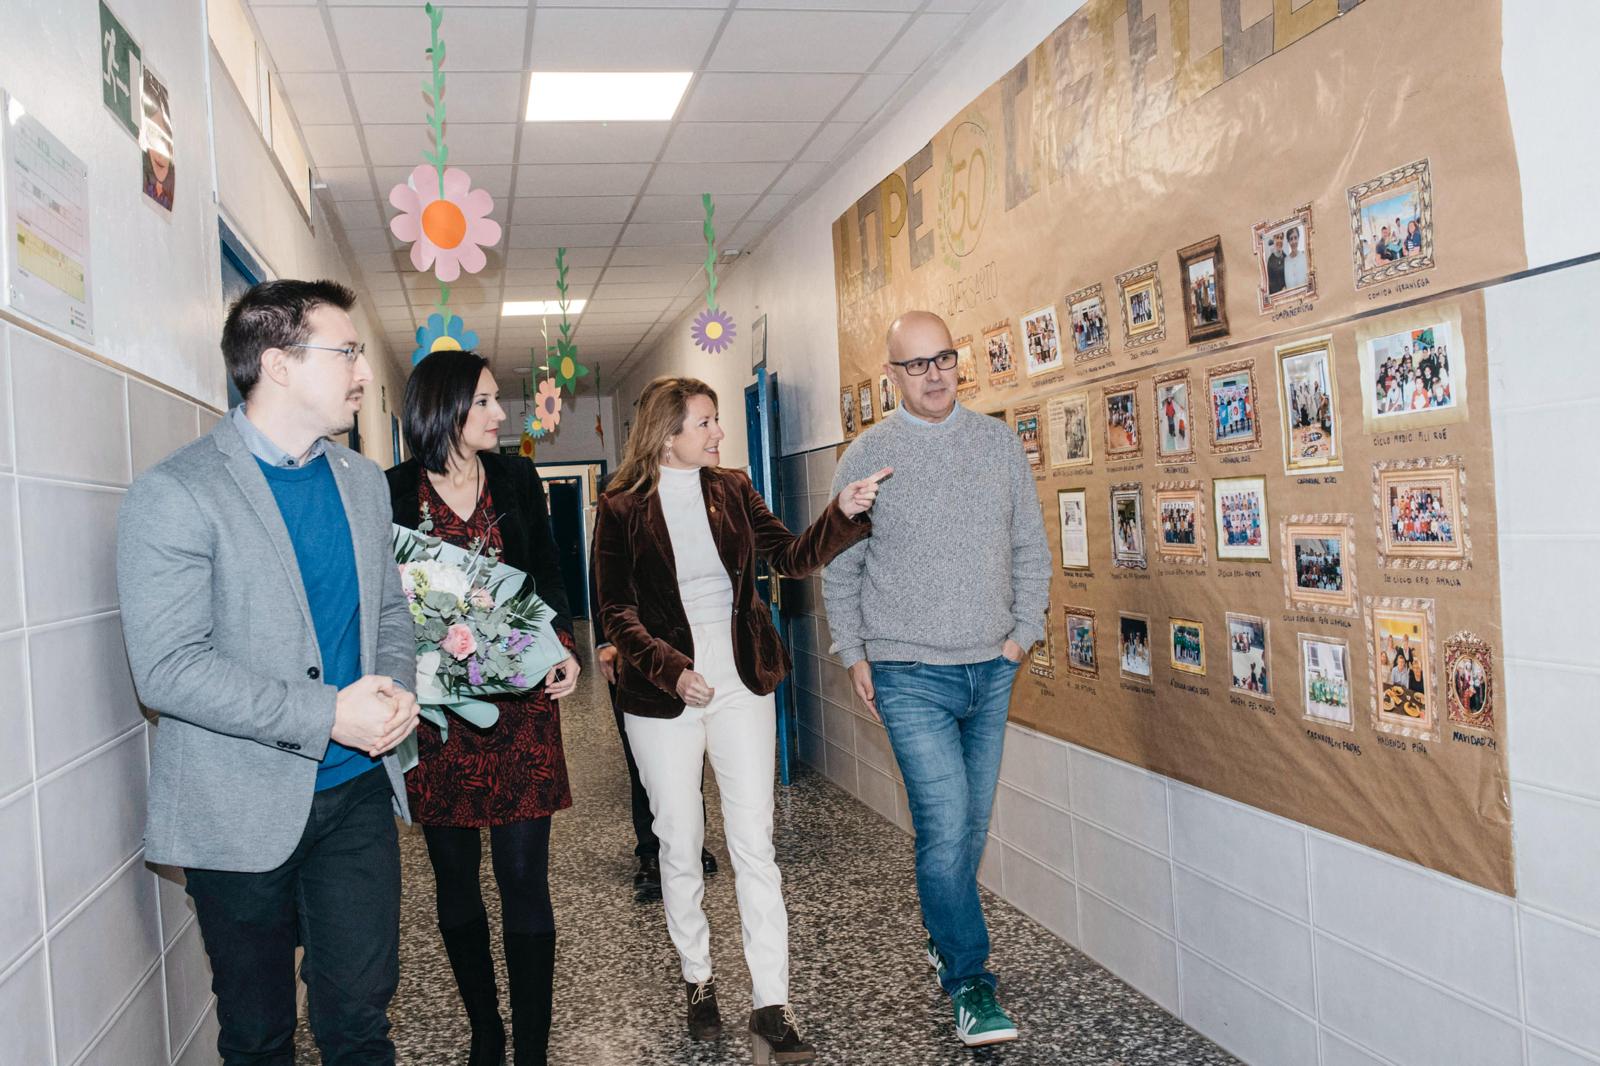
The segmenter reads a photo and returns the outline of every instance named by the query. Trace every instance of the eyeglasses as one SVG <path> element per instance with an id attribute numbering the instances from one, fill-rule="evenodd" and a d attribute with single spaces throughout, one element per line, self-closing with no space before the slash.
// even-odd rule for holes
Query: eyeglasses
<path id="1" fill-rule="evenodd" d="M 889 365 L 900 367 L 910 376 L 924 376 L 928 371 L 930 364 L 936 366 L 942 371 L 949 371 L 957 365 L 958 353 L 953 349 L 945 349 L 930 357 L 921 357 L 903 361 L 889 361 Z"/>
<path id="2" fill-rule="evenodd" d="M 358 359 L 364 356 L 366 347 L 364 343 L 358 343 L 354 345 L 339 347 L 335 347 L 307 344 L 291 344 L 284 347 L 314 350 L 322 350 L 336 352 L 344 356 L 347 363 L 352 364 Z"/>

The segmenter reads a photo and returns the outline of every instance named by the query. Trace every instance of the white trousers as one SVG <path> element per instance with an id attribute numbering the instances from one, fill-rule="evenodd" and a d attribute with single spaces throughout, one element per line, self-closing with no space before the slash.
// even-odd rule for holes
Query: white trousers
<path id="1" fill-rule="evenodd" d="M 708 922 L 702 907 L 704 882 L 701 854 L 705 827 L 701 791 L 703 761 L 709 756 L 721 798 L 725 836 L 733 865 L 745 956 L 752 980 L 755 1008 L 788 1003 L 787 919 L 773 844 L 775 741 L 775 702 L 772 695 L 756 696 L 740 681 L 734 659 L 730 621 L 693 627 L 694 667 L 715 691 L 706 708 L 687 707 L 678 718 L 660 719 L 626 715 L 625 726 L 653 814 L 653 829 L 660 842 L 659 858 L 666 920 L 686 981 L 701 982 L 713 974 Z"/>

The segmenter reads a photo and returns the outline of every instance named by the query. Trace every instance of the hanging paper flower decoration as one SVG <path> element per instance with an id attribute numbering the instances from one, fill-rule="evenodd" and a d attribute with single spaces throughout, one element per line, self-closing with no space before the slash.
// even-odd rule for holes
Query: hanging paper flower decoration
<path id="1" fill-rule="evenodd" d="M 575 394 L 578 380 L 590 373 L 589 368 L 577 362 L 575 357 L 576 345 L 558 341 L 556 354 L 549 360 L 547 367 L 552 378 L 558 387 L 563 387 Z"/>
<path id="2" fill-rule="evenodd" d="M 708 308 L 700 312 L 692 323 L 691 336 L 695 344 L 704 351 L 713 354 L 719 354 L 730 346 L 736 335 L 733 319 L 724 310 Z"/>
<path id="3" fill-rule="evenodd" d="M 543 437 L 549 432 L 540 420 L 539 416 L 536 412 L 529 415 L 525 422 L 524 434 L 527 438 L 535 440 Z"/>
<path id="4" fill-rule="evenodd" d="M 553 380 L 548 378 L 541 382 L 535 396 L 535 416 L 548 431 L 553 431 L 559 426 L 562 405 L 559 389 Z"/>
<path id="5" fill-rule="evenodd" d="M 429 316 L 424 326 L 418 328 L 416 332 L 417 347 L 412 354 L 414 365 L 433 352 L 447 350 L 471 350 L 477 348 L 479 341 L 477 333 L 465 328 L 464 320 L 459 316 L 451 314 L 447 323 L 443 314 L 435 313 Z"/>
<path id="6" fill-rule="evenodd" d="M 388 196 L 391 204 L 403 213 L 390 221 L 390 229 L 398 240 L 412 242 L 410 260 L 418 272 L 432 269 L 440 282 L 455 282 L 462 271 L 478 273 L 488 262 L 482 248 L 496 245 L 503 235 L 499 224 L 487 216 L 495 205 L 487 189 L 472 189 L 469 174 L 457 168 L 444 168 L 442 182 L 434 166 L 418 165 L 406 183 L 395 185 Z"/>
<path id="7" fill-rule="evenodd" d="M 534 438 L 525 430 L 521 437 L 519 448 L 519 453 L 521 457 L 531 459 L 534 457 L 535 451 Z"/>

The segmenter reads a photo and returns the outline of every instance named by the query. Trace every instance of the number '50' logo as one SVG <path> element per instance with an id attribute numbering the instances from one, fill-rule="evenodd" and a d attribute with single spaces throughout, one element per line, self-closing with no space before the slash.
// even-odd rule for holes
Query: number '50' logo
<path id="1" fill-rule="evenodd" d="M 958 124 L 952 132 L 947 150 L 940 189 L 940 227 L 947 249 L 957 257 L 964 257 L 975 249 L 980 239 L 995 181 L 989 161 L 991 157 L 989 135 L 985 127 L 970 119 Z"/>

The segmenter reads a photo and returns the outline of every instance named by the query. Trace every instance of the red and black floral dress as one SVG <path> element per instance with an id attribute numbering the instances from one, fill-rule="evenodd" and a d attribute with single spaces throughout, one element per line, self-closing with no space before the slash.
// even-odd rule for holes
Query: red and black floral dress
<path id="1" fill-rule="evenodd" d="M 438 728 L 424 720 L 418 726 L 419 763 L 406 777 L 408 801 L 415 821 L 424 825 L 455 827 L 485 827 L 544 817 L 572 805 L 561 735 L 558 703 L 547 695 L 542 684 L 530 694 L 492 698 L 500 713 L 497 723 L 484 730 L 455 715 L 449 715 L 448 742 L 440 743 Z M 419 510 L 432 518 L 432 535 L 466 549 L 478 540 L 495 549 L 503 547 L 488 486 L 483 486 L 471 518 L 464 521 L 442 500 L 425 475 L 419 484 Z M 563 644 L 571 651 L 575 645 L 570 634 L 557 630 Z"/>

